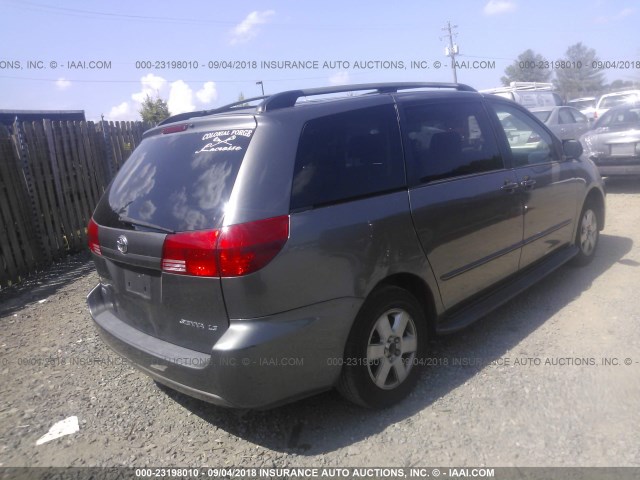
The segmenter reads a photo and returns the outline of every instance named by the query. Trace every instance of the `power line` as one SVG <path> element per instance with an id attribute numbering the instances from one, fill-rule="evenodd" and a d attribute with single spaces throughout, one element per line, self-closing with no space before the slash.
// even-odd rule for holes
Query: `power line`
<path id="1" fill-rule="evenodd" d="M 212 25 L 229 26 L 239 25 L 243 19 L 235 21 L 218 20 L 207 18 L 166 17 L 161 16 L 126 14 L 63 7 L 20 0 L 7 0 L 4 6 L 39 12 L 84 18 L 101 18 L 107 20 L 128 20 L 158 22 Z M 343 25 L 292 23 L 269 22 L 270 25 L 288 29 L 305 30 L 312 28 L 316 30 L 331 30 L 335 31 L 346 30 L 350 31 L 359 30 L 377 31 L 382 30 L 424 30 L 424 24 L 393 24 L 375 25 L 367 24 L 355 25 L 351 23 Z"/>

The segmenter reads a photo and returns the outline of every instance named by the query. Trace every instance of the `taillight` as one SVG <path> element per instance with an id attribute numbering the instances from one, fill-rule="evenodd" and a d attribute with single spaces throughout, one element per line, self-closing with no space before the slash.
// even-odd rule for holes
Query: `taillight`
<path id="1" fill-rule="evenodd" d="M 219 234 L 219 230 L 209 230 L 205 231 L 199 231 L 171 234 L 166 237 L 163 247 L 162 266 L 162 270 L 169 272 L 174 273 L 198 276 L 218 276 L 218 271 L 216 253 L 215 249 Z"/>
<path id="2" fill-rule="evenodd" d="M 92 218 L 91 218 L 87 228 L 88 235 L 88 245 L 90 250 L 94 253 L 101 256 L 101 248 L 99 243 L 98 226 Z"/>
<path id="3" fill-rule="evenodd" d="M 162 270 L 170 273 L 200 276 L 214 276 L 233 277 L 247 275 L 264 267 L 277 255 L 287 241 L 289 233 L 289 216 L 283 216 L 231 226 L 218 230 L 197 231 L 171 234 L 166 237 L 163 248 Z"/>
<path id="4" fill-rule="evenodd" d="M 167 127 L 163 129 L 162 130 L 162 134 L 168 134 L 180 132 L 184 131 L 188 128 L 188 124 L 180 124 L 182 125 L 178 125 Z"/>
<path id="5" fill-rule="evenodd" d="M 282 216 L 223 228 L 218 244 L 218 250 L 221 276 L 231 277 L 245 275 L 256 271 L 262 268 L 272 260 L 279 252 L 287 241 L 289 233 L 289 216 Z"/>
<path id="6" fill-rule="evenodd" d="M 527 141 L 527 143 L 536 143 L 541 141 L 541 137 L 535 132 L 532 132 L 530 136 Z"/>

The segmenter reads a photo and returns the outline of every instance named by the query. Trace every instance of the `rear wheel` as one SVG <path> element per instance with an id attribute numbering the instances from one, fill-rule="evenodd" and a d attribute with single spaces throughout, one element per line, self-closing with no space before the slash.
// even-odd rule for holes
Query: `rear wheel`
<path id="1" fill-rule="evenodd" d="M 575 243 L 579 251 L 575 258 L 574 256 L 573 264 L 579 266 L 587 265 L 593 260 L 598 243 L 599 237 L 599 220 L 597 211 L 592 203 L 587 203 L 583 208 L 579 221 L 578 230 L 577 228 Z"/>
<path id="2" fill-rule="evenodd" d="M 373 292 L 362 307 L 357 317 L 349 337 L 345 352 L 344 364 L 338 389 L 348 400 L 368 408 L 380 408 L 392 405 L 402 399 L 414 388 L 419 376 L 420 362 L 423 356 L 426 343 L 426 329 L 423 309 L 415 297 L 405 290 L 394 286 L 385 286 Z"/>

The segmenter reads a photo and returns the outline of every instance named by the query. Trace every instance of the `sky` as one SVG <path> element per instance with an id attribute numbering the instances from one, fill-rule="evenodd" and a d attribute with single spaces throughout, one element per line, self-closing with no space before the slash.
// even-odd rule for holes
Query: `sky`
<path id="1" fill-rule="evenodd" d="M 75 0 L 0 0 L 0 109 L 33 110 L 84 110 L 88 120 L 139 120 L 140 103 L 148 95 L 166 100 L 172 114 L 212 108 L 262 94 L 260 81 L 266 94 L 292 89 L 370 82 L 416 81 L 452 82 L 451 59 L 444 54 L 448 39 L 445 27 L 450 21 L 459 53 L 458 81 L 480 89 L 498 87 L 505 70 L 524 50 L 531 49 L 551 61 L 562 60 L 568 47 L 578 42 L 595 49 L 601 60 L 618 62 L 618 68 L 605 69 L 606 81 L 623 80 L 640 81 L 640 3 L 636 0 L 597 0 L 535 1 L 515 0 L 399 1 L 395 2 L 270 0 L 221 2 L 198 0 L 153 0 L 96 2 Z"/>

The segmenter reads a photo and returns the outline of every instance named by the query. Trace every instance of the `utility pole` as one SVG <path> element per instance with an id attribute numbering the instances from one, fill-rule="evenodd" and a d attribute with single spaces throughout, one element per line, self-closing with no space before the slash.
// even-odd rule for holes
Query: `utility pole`
<path id="1" fill-rule="evenodd" d="M 441 29 L 447 32 L 448 41 L 449 45 L 445 49 L 445 55 L 450 57 L 453 75 L 454 83 L 457 83 L 457 75 L 455 63 L 455 57 L 459 52 L 458 45 L 453 43 L 453 36 L 458 34 L 453 33 L 452 30 L 457 28 L 457 25 L 451 25 L 451 21 L 448 21 L 446 26 Z"/>
<path id="2" fill-rule="evenodd" d="M 265 96 L 264 89 L 263 81 L 258 81 L 257 80 L 256 85 L 260 85 L 261 87 L 262 92 L 262 96 Z"/>

